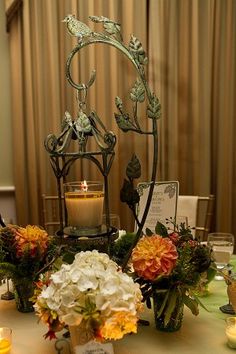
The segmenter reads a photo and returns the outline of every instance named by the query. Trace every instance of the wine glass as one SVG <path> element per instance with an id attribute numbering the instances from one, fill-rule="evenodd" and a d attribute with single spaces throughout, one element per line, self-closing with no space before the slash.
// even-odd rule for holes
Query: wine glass
<path id="1" fill-rule="evenodd" d="M 234 236 L 230 233 L 214 232 L 216 233 L 209 233 L 208 235 L 207 242 L 208 246 L 210 246 L 213 252 L 213 257 L 216 264 L 217 269 L 222 271 L 224 269 L 230 270 L 230 266 L 229 264 L 231 255 L 233 254 L 234 244 Z M 215 279 L 220 280 L 224 278 L 218 274 L 217 273 Z"/>

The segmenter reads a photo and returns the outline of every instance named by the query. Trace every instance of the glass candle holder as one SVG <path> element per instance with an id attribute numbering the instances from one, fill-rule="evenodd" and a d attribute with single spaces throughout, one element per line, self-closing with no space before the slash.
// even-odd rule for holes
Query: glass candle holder
<path id="1" fill-rule="evenodd" d="M 226 334 L 228 341 L 228 345 L 231 349 L 232 348 L 236 349 L 236 317 L 228 317 L 226 320 Z"/>
<path id="2" fill-rule="evenodd" d="M 101 229 L 102 221 L 104 198 L 103 183 L 99 182 L 85 181 L 81 181 L 77 182 L 64 183 L 64 188 L 65 200 L 68 218 L 69 233 L 77 235 L 93 235 L 99 233 Z"/>
<path id="3" fill-rule="evenodd" d="M 12 329 L 8 327 L 1 327 L 0 330 L 0 354 L 9 354 L 11 350 L 12 336 Z"/>
<path id="4" fill-rule="evenodd" d="M 120 218 L 118 214 L 111 213 L 110 216 L 110 226 L 118 230 L 120 229 Z M 102 224 L 106 225 L 106 214 L 103 214 Z"/>

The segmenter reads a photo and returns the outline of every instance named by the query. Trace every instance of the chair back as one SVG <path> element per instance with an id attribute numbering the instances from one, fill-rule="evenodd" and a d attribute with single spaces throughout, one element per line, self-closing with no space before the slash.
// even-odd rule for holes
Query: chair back
<path id="1" fill-rule="evenodd" d="M 188 222 L 189 226 L 195 226 L 195 232 L 193 232 L 194 236 L 198 238 L 202 241 L 207 241 L 207 236 L 211 229 L 213 215 L 214 203 L 215 199 L 214 195 L 210 195 L 206 197 L 202 196 L 181 196 L 180 194 L 178 204 L 177 217 L 181 215 L 186 217 L 196 224 L 194 225 Z M 192 204 L 192 209 L 189 208 L 189 215 L 188 210 L 185 205 L 184 211 L 181 210 L 181 205 L 184 205 L 183 201 L 181 199 L 190 201 L 190 205 Z M 197 215 L 192 215 L 195 213 Z M 191 201 L 192 198 L 192 202 Z"/>
<path id="2" fill-rule="evenodd" d="M 59 197 L 50 195 L 43 194 L 42 197 L 42 225 L 45 229 L 50 235 L 54 235 L 56 231 L 60 230 L 59 201 Z"/>

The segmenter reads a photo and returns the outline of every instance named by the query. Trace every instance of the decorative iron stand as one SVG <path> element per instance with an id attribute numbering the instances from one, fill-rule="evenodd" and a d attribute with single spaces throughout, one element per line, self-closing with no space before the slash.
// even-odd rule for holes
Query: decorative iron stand
<path id="1" fill-rule="evenodd" d="M 45 141 L 45 147 L 50 156 L 50 160 L 57 182 L 57 187 L 59 200 L 60 228 L 57 234 L 63 241 L 64 235 L 64 228 L 67 224 L 67 217 L 65 204 L 63 198 L 62 185 L 67 182 L 67 177 L 72 165 L 79 159 L 87 159 L 96 165 L 103 177 L 104 183 L 104 200 L 106 219 L 105 232 L 96 236 L 108 242 L 108 251 L 115 232 L 110 224 L 110 215 L 108 177 L 115 155 L 116 135 L 112 132 L 107 130 L 104 124 L 95 111 L 87 113 L 86 106 L 86 101 L 88 90 L 94 82 L 97 74 L 94 69 L 87 84 L 74 82 L 71 75 L 71 64 L 74 57 L 81 49 L 89 45 L 99 43 L 109 45 L 120 51 L 132 64 L 137 73 L 137 78 L 129 93 L 133 108 L 131 115 L 125 110 L 122 99 L 118 95 L 115 99 L 117 111 L 114 115 L 118 126 L 124 133 L 131 131 L 135 133 L 152 136 L 153 142 L 153 158 L 149 192 L 144 212 L 140 221 L 136 211 L 136 206 L 139 201 L 139 195 L 133 181 L 141 176 L 141 166 L 137 156 L 133 155 L 126 169 L 126 177 L 120 192 L 121 201 L 127 203 L 132 212 L 137 224 L 138 229 L 132 247 L 128 251 L 123 264 L 123 270 L 127 265 L 132 251 L 142 234 L 142 230 L 149 210 L 156 178 L 158 155 L 158 145 L 157 122 L 161 114 L 161 107 L 158 99 L 148 86 L 145 73 L 145 66 L 147 62 L 147 57 L 140 41 L 132 34 L 128 46 L 124 44 L 121 33 L 121 25 L 105 17 L 90 16 L 89 20 L 103 25 L 103 32 L 94 32 L 85 24 L 78 20 L 70 14 L 63 20 L 66 24 L 69 34 L 78 38 L 77 44 L 69 55 L 66 65 L 66 78 L 73 88 L 77 91 L 78 111 L 77 117 L 73 118 L 69 112 L 65 112 L 61 133 L 58 137 L 53 134 L 48 135 Z M 146 131 L 142 129 L 138 110 L 139 104 L 146 102 L 146 115 L 152 122 L 152 130 Z M 95 139 L 97 148 L 93 151 L 87 151 L 87 143 L 89 139 Z M 78 147 L 76 152 L 69 152 L 69 147 L 72 140 L 78 141 Z M 59 354 L 63 349 L 58 341 L 55 347 Z M 65 220 L 62 219 L 65 214 Z"/>

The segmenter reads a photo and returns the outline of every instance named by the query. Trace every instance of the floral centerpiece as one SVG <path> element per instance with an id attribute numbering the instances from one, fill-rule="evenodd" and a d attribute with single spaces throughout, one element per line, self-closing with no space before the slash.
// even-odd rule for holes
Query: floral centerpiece
<path id="1" fill-rule="evenodd" d="M 28 225 L 24 228 L 16 225 L 10 225 L 1 229 L 0 230 L 0 274 L 4 275 L 12 279 L 14 287 L 16 301 L 18 310 L 22 312 L 28 312 L 33 311 L 33 303 L 28 300 L 33 294 L 33 282 L 38 280 L 40 273 L 50 265 L 54 261 L 56 253 L 56 247 L 52 239 L 43 228 L 33 225 Z"/>
<path id="2" fill-rule="evenodd" d="M 136 332 L 137 328 L 138 314 L 142 307 L 141 301 L 142 297 L 139 285 L 132 280 L 127 274 L 123 273 L 116 263 L 110 259 L 108 255 L 97 251 L 96 250 L 77 253 L 72 264 L 63 264 L 59 270 L 51 274 L 47 279 L 43 278 L 38 282 L 38 288 L 35 292 L 35 307 L 36 313 L 40 318 L 48 327 L 48 331 L 45 337 L 55 338 L 55 332 L 60 330 L 65 327 L 69 327 L 71 334 L 72 342 L 76 339 L 80 344 L 85 343 L 92 339 L 99 340 L 114 340 L 122 338 L 127 333 Z"/>
<path id="3" fill-rule="evenodd" d="M 146 230 L 147 235 L 143 235 L 132 252 L 131 261 L 136 276 L 136 280 L 140 285 L 142 289 L 144 298 L 150 308 L 151 303 L 150 298 L 153 299 L 156 328 L 165 331 L 174 331 L 180 329 L 182 322 L 184 305 L 190 308 L 193 314 L 197 315 L 199 311 L 198 306 L 200 303 L 195 291 L 200 285 L 205 273 L 207 272 L 211 264 L 211 252 L 209 248 L 201 244 L 198 240 L 193 238 L 190 228 L 186 228 L 184 223 L 170 232 L 163 224 L 158 223 L 154 234 L 151 230 Z"/>

